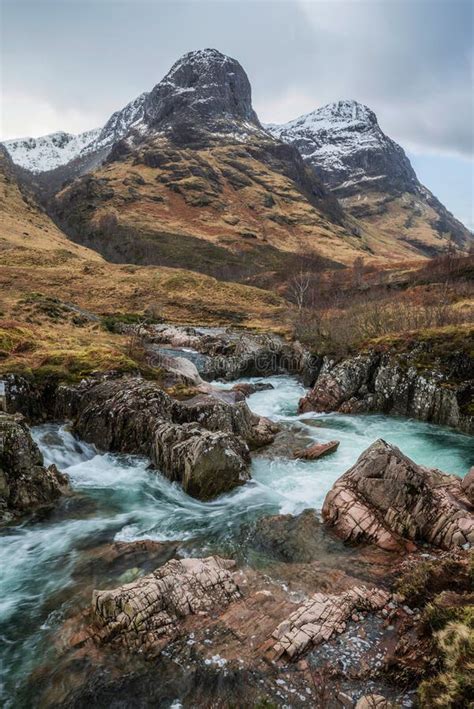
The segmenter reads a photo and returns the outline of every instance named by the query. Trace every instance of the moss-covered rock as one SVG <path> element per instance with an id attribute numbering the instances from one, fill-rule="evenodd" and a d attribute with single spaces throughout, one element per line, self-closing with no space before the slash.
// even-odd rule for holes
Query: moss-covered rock
<path id="1" fill-rule="evenodd" d="M 22 416 L 0 413 L 0 523 L 8 522 L 21 515 L 52 504 L 68 489 L 68 478 L 57 470 L 54 465 L 48 468 L 44 467 L 41 453 L 34 441 Z"/>

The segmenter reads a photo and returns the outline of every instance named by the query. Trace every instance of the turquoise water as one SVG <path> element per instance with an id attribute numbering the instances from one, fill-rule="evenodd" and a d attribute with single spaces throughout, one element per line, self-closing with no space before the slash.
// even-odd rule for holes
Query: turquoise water
<path id="1" fill-rule="evenodd" d="M 186 496 L 180 488 L 149 469 L 147 461 L 141 458 L 97 453 L 93 447 L 75 440 L 65 427 L 47 425 L 34 428 L 34 436 L 42 450 L 47 464 L 54 463 L 70 476 L 75 495 L 64 500 L 52 515 L 0 530 L 0 567 L 2 571 L 0 603 L 0 636 L 4 678 L 3 704 L 10 707 L 27 706 L 19 702 L 17 692 L 31 671 L 50 654 L 51 637 L 70 607 L 77 603 L 77 577 L 74 572 L 84 550 L 113 540 L 130 541 L 141 539 L 186 541 L 191 554 L 194 545 L 197 554 L 209 542 L 227 547 L 242 524 L 258 516 L 283 512 L 297 513 L 306 507 L 321 508 L 325 495 L 337 478 L 352 465 L 363 450 L 379 437 L 397 445 L 418 463 L 463 476 L 473 462 L 472 438 L 437 426 L 384 416 L 296 415 L 297 403 L 305 391 L 295 379 L 286 376 L 269 378 L 275 389 L 254 394 L 247 401 L 253 410 L 285 425 L 297 425 L 312 439 L 323 442 L 337 438 L 341 443 L 336 453 L 318 461 L 306 462 L 284 457 L 255 456 L 252 466 L 253 481 L 210 503 L 203 503 Z"/>

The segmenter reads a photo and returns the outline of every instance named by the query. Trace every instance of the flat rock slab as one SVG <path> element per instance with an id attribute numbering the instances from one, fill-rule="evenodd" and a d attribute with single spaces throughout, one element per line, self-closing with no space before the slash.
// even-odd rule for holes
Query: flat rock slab
<path id="1" fill-rule="evenodd" d="M 335 440 L 327 443 L 315 444 L 305 449 L 301 449 L 294 451 L 293 456 L 294 458 L 308 460 L 314 460 L 336 451 L 340 443 L 340 442 Z"/>
<path id="2" fill-rule="evenodd" d="M 380 588 L 369 588 L 365 586 L 359 586 L 339 595 L 328 595 L 317 593 L 307 600 L 293 613 L 275 629 L 272 636 L 277 642 L 273 644 L 270 653 L 275 660 L 284 655 L 290 658 L 297 657 L 310 648 L 328 640 L 337 633 L 342 633 L 355 611 L 375 611 L 380 610 L 390 601 L 391 595 Z"/>

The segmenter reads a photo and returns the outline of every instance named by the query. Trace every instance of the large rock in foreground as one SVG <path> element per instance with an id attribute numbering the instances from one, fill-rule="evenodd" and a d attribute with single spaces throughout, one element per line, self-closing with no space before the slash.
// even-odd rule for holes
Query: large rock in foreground
<path id="1" fill-rule="evenodd" d="M 425 542 L 444 549 L 474 544 L 474 509 L 464 492 L 460 478 L 417 465 L 397 448 L 380 439 L 363 452 L 354 466 L 338 479 L 326 497 L 323 508 L 323 517 L 344 540 L 354 542 L 364 541 L 373 543 L 384 549 L 398 550 L 414 548 L 413 542 Z"/>
<path id="2" fill-rule="evenodd" d="M 215 609 L 222 611 L 230 602 L 240 598 L 240 592 L 230 572 L 235 566 L 235 562 L 217 557 L 202 559 L 171 560 L 151 574 L 131 583 L 113 590 L 93 591 L 93 610 L 99 627 L 98 638 L 102 641 L 115 641 L 135 651 L 157 652 L 172 638 L 178 634 L 180 623 L 191 614 L 205 615 Z"/>
<path id="3" fill-rule="evenodd" d="M 68 488 L 68 478 L 57 470 L 55 466 L 44 468 L 42 454 L 32 438 L 28 428 L 21 415 L 10 415 L 0 413 L 0 523 L 10 521 L 16 517 L 42 507 L 48 506 L 54 503 Z"/>

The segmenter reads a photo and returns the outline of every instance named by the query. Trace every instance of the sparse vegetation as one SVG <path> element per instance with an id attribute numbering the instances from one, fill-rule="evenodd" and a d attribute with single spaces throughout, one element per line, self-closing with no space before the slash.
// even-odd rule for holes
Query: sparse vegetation
<path id="1" fill-rule="evenodd" d="M 433 337 L 439 328 L 458 327 L 474 322 L 473 286 L 470 277 L 474 261 L 473 256 L 448 255 L 433 260 L 433 277 L 429 283 L 427 267 L 404 270 L 396 269 L 376 271 L 358 259 L 351 269 L 328 272 L 320 269 L 299 271 L 289 280 L 287 296 L 294 305 L 290 312 L 290 318 L 295 336 L 305 344 L 321 353 L 347 354 L 368 344 L 381 343 L 383 338 L 400 337 L 400 333 L 421 333 L 425 339 Z"/>

